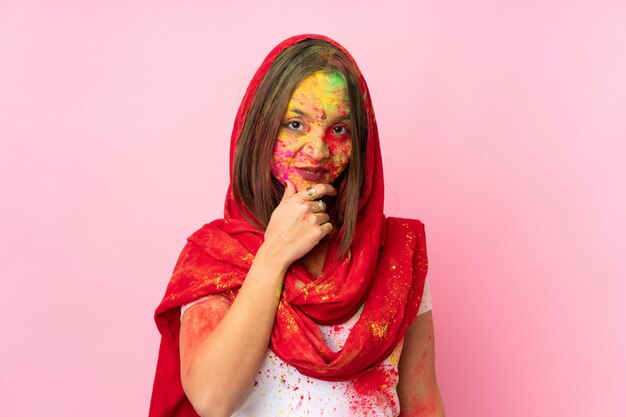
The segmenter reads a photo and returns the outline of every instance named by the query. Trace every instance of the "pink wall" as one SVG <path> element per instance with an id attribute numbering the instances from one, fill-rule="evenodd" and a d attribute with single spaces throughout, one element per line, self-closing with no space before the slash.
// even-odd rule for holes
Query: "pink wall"
<path id="1" fill-rule="evenodd" d="M 141 416 L 147 411 L 159 339 L 152 317 L 186 236 L 220 214 L 227 181 L 227 148 L 234 115 L 249 78 L 272 46 L 292 34 L 311 32 L 327 34 L 345 45 L 357 59 L 369 83 L 378 117 L 386 169 L 388 214 L 420 218 L 427 226 L 437 338 L 438 374 L 448 416 L 624 416 L 626 379 L 625 282 L 626 144 L 626 5 L 622 2 L 388 2 L 268 2 L 252 7 L 231 1 L 220 4 L 161 2 L 47 2 L 7 0 L 0 2 L 0 251 L 2 258 L 0 342 L 0 416 Z"/>

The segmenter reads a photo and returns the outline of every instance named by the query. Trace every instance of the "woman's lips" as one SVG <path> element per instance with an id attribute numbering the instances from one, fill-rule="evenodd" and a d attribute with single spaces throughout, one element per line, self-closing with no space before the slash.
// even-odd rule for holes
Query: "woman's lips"
<path id="1" fill-rule="evenodd" d="M 321 167 L 296 167 L 296 169 L 302 178 L 308 181 L 318 181 L 323 178 L 327 170 Z"/>

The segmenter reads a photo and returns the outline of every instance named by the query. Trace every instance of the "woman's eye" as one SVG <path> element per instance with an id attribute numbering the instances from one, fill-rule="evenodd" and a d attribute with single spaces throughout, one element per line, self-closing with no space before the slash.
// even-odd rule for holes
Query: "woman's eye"
<path id="1" fill-rule="evenodd" d="M 342 126 L 336 126 L 333 128 L 333 132 L 336 134 L 344 134 L 349 133 L 349 132 L 346 127 Z"/>
<path id="2" fill-rule="evenodd" d="M 300 122 L 295 120 L 287 123 L 287 127 L 288 127 L 293 130 L 298 131 L 303 129 L 303 124 Z"/>

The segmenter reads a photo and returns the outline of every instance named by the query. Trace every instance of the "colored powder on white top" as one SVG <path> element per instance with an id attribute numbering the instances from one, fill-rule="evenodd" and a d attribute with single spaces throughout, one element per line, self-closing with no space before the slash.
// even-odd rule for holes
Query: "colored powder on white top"
<path id="1" fill-rule="evenodd" d="M 337 417 L 397 417 L 400 411 L 396 388 L 398 381 L 398 364 L 403 345 L 401 341 L 387 359 L 358 379 L 347 381 L 327 381 L 305 376 L 279 358 L 269 349 L 249 393 L 239 409 L 233 413 L 231 417 L 274 417 L 278 416 L 293 417 L 307 416 L 312 417 L 322 416 Z M 352 328 L 359 318 L 363 308 L 363 305 L 351 319 L 339 325 L 318 325 L 322 333 L 326 345 L 335 352 L 342 348 Z M 418 316 L 432 309 L 432 299 L 429 285 L 426 279 Z M 181 317 L 187 308 L 207 298 L 204 297 L 181 307 Z"/>

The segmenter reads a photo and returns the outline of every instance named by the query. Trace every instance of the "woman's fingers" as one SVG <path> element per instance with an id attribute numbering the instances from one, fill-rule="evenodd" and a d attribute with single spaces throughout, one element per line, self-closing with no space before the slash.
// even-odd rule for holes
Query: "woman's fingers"
<path id="1" fill-rule="evenodd" d="M 321 200 L 316 200 L 309 203 L 308 203 L 312 213 L 321 213 L 326 211 L 326 204 L 320 199 Z"/>
<path id="2" fill-rule="evenodd" d="M 311 223 L 321 225 L 325 223 L 329 222 L 330 219 L 328 214 L 326 213 L 312 213 L 309 218 L 311 222 Z"/>
<path id="3" fill-rule="evenodd" d="M 296 194 L 296 189 L 292 182 L 288 180 L 285 180 L 285 190 L 282 198 L 281 201 L 285 201 L 287 200 L 291 197 Z"/>
<path id="4" fill-rule="evenodd" d="M 312 224 L 319 226 L 313 229 L 311 229 L 315 236 L 316 242 L 318 242 L 332 231 L 332 225 L 329 221 L 330 219 L 328 213 L 315 213 L 310 215 L 307 219 Z"/>
<path id="5" fill-rule="evenodd" d="M 312 213 L 320 213 L 325 212 L 326 208 L 326 204 L 320 198 L 327 195 L 337 195 L 337 190 L 331 184 L 319 183 L 305 190 L 299 192 L 295 194 L 297 196 L 306 201 L 309 201 L 308 206 Z"/>
<path id="6" fill-rule="evenodd" d="M 337 190 L 331 184 L 319 183 L 305 190 L 295 193 L 304 200 L 310 200 L 308 201 L 316 200 L 325 195 L 337 195 Z"/>
<path id="7" fill-rule="evenodd" d="M 331 223 L 330 222 L 326 222 L 326 223 L 321 224 L 320 227 L 322 230 L 322 237 L 324 237 L 329 234 L 331 233 L 333 227 Z"/>

